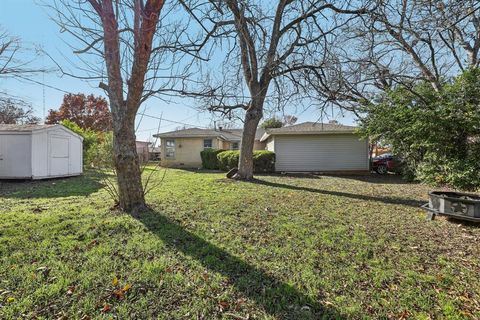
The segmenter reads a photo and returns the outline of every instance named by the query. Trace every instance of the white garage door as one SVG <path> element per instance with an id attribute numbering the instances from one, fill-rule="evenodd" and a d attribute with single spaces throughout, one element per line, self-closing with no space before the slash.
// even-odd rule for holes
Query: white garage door
<path id="1" fill-rule="evenodd" d="M 351 134 L 343 134 L 341 135 L 307 135 L 285 136 L 275 136 L 276 171 L 331 171 L 354 170 L 368 170 L 368 150 L 366 140 L 359 140 L 358 136 Z"/>

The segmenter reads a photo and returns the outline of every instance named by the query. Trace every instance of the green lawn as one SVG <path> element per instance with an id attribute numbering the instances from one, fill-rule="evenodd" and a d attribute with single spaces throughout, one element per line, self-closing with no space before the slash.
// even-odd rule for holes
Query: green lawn
<path id="1" fill-rule="evenodd" d="M 480 318 L 480 227 L 441 218 L 428 223 L 418 206 L 424 202 L 429 188 L 419 184 L 408 184 L 395 177 L 265 176 L 253 183 L 225 180 L 223 174 L 169 170 L 164 181 L 147 196 L 152 210 L 137 219 L 111 210 L 112 203 L 97 176 L 91 172 L 82 177 L 38 182 L 0 182 L 0 319 L 30 318 L 77 319 L 148 319 L 360 319 L 455 319 Z M 156 174 L 156 181 L 164 174 Z"/>

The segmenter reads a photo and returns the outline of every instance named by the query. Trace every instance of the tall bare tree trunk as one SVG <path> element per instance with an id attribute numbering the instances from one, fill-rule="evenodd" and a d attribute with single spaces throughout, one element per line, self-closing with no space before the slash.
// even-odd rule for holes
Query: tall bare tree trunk
<path id="1" fill-rule="evenodd" d="M 131 115 L 126 115 L 122 117 L 115 117 L 113 124 L 113 138 L 114 160 L 117 175 L 119 202 L 120 208 L 135 215 L 146 207 L 145 202 L 143 188 L 141 180 L 141 173 L 138 155 L 136 151 L 136 138 L 134 128 L 135 114 Z"/>
<path id="2" fill-rule="evenodd" d="M 259 123 L 263 115 L 263 107 L 259 104 L 255 104 L 247 110 L 245 117 L 244 125 L 241 144 L 238 168 L 238 171 L 235 177 L 236 179 L 249 180 L 253 179 L 254 168 L 253 159 L 253 152 L 255 140 L 256 131 Z"/>
<path id="3" fill-rule="evenodd" d="M 100 19 L 103 29 L 104 57 L 107 70 L 108 84 L 100 83 L 100 87 L 108 93 L 112 112 L 114 142 L 113 140 L 114 160 L 117 175 L 119 203 L 121 209 L 135 215 L 146 207 L 139 163 L 135 142 L 135 117 L 143 97 L 145 77 L 152 52 L 152 45 L 164 0 L 135 1 L 133 11 L 134 24 L 133 29 L 133 40 L 134 50 L 130 68 L 129 63 L 122 63 L 121 50 L 127 50 L 120 46 L 119 27 L 119 22 L 122 18 L 118 11 L 118 3 L 111 0 L 104 0 L 100 2 L 96 0 L 88 0 Z M 129 79 L 125 81 L 128 86 L 126 100 L 124 94 L 124 80 L 122 76 L 122 67 L 130 69 Z"/>

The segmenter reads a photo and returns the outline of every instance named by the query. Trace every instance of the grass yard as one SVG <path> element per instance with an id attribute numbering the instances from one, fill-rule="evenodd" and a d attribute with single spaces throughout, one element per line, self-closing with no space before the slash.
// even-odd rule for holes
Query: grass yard
<path id="1" fill-rule="evenodd" d="M 38 182 L 0 182 L 0 319 L 102 319 L 331 319 L 480 319 L 480 227 L 440 218 L 428 223 L 418 206 L 425 202 L 429 188 L 419 184 L 408 184 L 396 177 L 262 176 L 254 183 L 229 181 L 220 173 L 169 170 L 163 183 L 147 196 L 152 209 L 138 220 L 110 209 L 112 203 L 96 175 L 91 172 L 82 177 Z"/>

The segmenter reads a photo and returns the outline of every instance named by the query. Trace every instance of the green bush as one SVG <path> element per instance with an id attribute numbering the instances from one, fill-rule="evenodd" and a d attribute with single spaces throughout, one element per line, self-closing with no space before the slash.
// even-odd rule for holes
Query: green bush
<path id="1" fill-rule="evenodd" d="M 254 151 L 253 156 L 254 167 L 254 171 L 258 173 L 265 172 L 274 172 L 275 170 L 275 153 L 270 151 L 264 150 L 257 150 L 259 151 Z"/>
<path id="2" fill-rule="evenodd" d="M 106 132 L 104 133 L 99 133 L 99 143 L 95 145 L 95 148 L 90 148 L 87 154 L 87 160 L 86 164 L 94 168 L 103 169 L 110 169 L 114 168 L 113 143 L 113 132 Z"/>
<path id="3" fill-rule="evenodd" d="M 113 136 L 112 132 L 106 132 L 96 131 L 89 129 L 84 129 L 74 122 L 67 119 L 62 121 L 61 124 L 76 133 L 83 137 L 83 165 L 98 168 L 113 168 Z"/>
<path id="4" fill-rule="evenodd" d="M 222 151 L 224 152 L 220 152 L 217 156 L 218 162 L 218 166 L 220 170 L 227 171 L 233 168 L 238 166 L 239 156 L 239 151 Z"/>
<path id="5" fill-rule="evenodd" d="M 257 173 L 273 172 L 275 169 L 275 153 L 270 151 L 262 150 L 257 150 L 253 152 L 254 172 Z M 238 166 L 239 158 L 239 151 L 224 151 L 217 154 L 218 164 L 220 170 L 227 171 Z"/>
<path id="6" fill-rule="evenodd" d="M 381 141 L 385 144 L 391 146 L 394 153 L 402 157 L 404 161 L 403 173 L 420 181 L 435 185 L 445 185 L 455 188 L 467 190 L 476 190 L 480 188 L 480 89 L 480 68 L 468 70 L 444 83 L 440 91 L 435 91 L 429 82 L 418 82 L 413 88 L 395 87 L 376 98 L 374 102 L 365 104 L 361 112 L 365 114 L 360 123 L 360 132 L 372 141 Z"/>
<path id="7" fill-rule="evenodd" d="M 218 149 L 206 149 L 200 152 L 202 163 L 202 167 L 205 169 L 215 170 L 219 169 L 219 165 L 217 155 L 226 150 Z"/>

